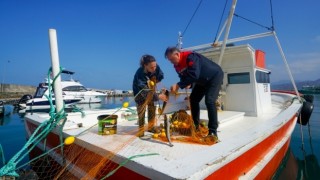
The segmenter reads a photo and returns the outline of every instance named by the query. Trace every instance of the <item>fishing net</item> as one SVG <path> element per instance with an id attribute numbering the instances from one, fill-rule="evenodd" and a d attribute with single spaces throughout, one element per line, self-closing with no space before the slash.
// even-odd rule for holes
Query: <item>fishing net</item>
<path id="1" fill-rule="evenodd" d="M 127 118 L 128 116 L 139 124 L 139 117 L 143 117 L 147 112 L 146 121 L 143 125 L 137 126 L 116 132 L 109 133 L 109 138 L 113 134 L 121 135 L 125 136 L 121 142 L 114 139 L 113 144 L 107 153 L 98 147 L 94 151 L 88 151 L 88 147 L 92 147 L 91 143 L 92 139 L 83 140 L 77 138 L 85 134 L 85 131 L 75 136 L 76 144 L 72 136 L 67 138 L 62 129 L 65 121 L 68 117 L 63 115 L 56 115 L 54 116 L 62 121 L 58 124 L 56 120 L 41 127 L 38 131 L 36 126 L 31 127 L 31 131 L 36 131 L 33 136 L 37 136 L 44 131 L 46 126 L 53 126 L 49 133 L 41 139 L 32 142 L 31 144 L 27 145 L 28 149 L 26 152 L 29 157 L 29 161 L 25 164 L 16 167 L 10 166 L 11 170 L 4 170 L 5 167 L 1 167 L 0 176 L 21 176 L 17 179 L 88 179 L 113 179 L 116 172 L 118 177 L 126 178 L 130 171 L 122 166 L 132 159 L 147 156 L 159 155 L 155 153 L 133 155 L 124 161 L 119 158 L 118 153 L 125 151 L 126 147 L 134 141 L 139 136 L 146 131 L 150 132 L 152 140 L 164 142 L 173 141 L 173 143 L 189 143 L 205 145 L 211 145 L 217 142 L 217 138 L 208 136 L 208 129 L 205 122 L 201 122 L 197 129 L 194 125 L 193 120 L 188 109 L 181 109 L 175 112 L 168 114 L 163 114 L 164 106 L 158 103 L 156 83 L 150 81 L 147 87 L 140 91 L 136 97 L 135 101 L 141 102 L 136 111 L 127 106 L 130 102 L 125 102 L 122 107 L 115 109 L 115 112 L 126 108 L 130 113 L 120 118 Z M 106 119 L 112 117 L 112 114 L 102 118 Z M 97 128 L 98 123 L 90 128 Z M 14 170 L 17 174 L 11 174 Z M 135 178 L 141 178 L 138 174 Z M 159 105 L 157 110 L 155 104 Z M 107 134 L 104 130 L 102 134 Z"/>

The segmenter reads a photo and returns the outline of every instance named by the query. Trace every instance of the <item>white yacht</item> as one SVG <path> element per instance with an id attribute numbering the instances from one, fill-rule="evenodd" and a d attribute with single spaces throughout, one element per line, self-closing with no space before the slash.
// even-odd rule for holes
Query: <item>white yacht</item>
<path id="1" fill-rule="evenodd" d="M 66 70 L 63 70 L 62 73 L 70 75 L 70 79 L 68 80 L 62 80 L 61 83 L 63 93 L 66 95 L 74 96 L 75 98 L 79 98 L 83 99 L 78 103 L 100 103 L 106 96 L 106 94 L 91 90 L 89 90 L 80 83 L 79 81 L 73 80 L 72 76 L 74 73 L 74 72 Z"/>
<path id="2" fill-rule="evenodd" d="M 49 97 L 49 94 L 48 83 L 40 83 L 33 97 L 30 95 L 25 95 L 21 98 L 19 102 L 19 106 L 21 109 L 30 110 L 49 109 L 50 107 L 50 103 L 47 97 Z M 63 100 L 66 108 L 71 107 L 71 105 L 73 105 L 81 101 L 83 99 L 81 98 L 77 98 L 73 96 L 67 95 L 64 92 L 63 95 Z M 53 93 L 52 102 L 54 106 L 55 104 L 55 98 Z"/>

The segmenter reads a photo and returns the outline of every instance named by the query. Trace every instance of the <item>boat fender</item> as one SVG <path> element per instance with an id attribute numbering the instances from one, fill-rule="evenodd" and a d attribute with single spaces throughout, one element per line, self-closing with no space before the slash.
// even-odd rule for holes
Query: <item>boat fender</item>
<path id="1" fill-rule="evenodd" d="M 309 94 L 305 94 L 304 96 L 303 94 L 303 98 L 308 102 L 313 103 L 314 99 L 314 96 Z"/>
<path id="2" fill-rule="evenodd" d="M 311 103 L 307 101 L 305 101 L 304 103 L 303 101 L 303 106 L 300 112 L 301 118 L 301 124 L 304 125 L 308 124 L 309 120 L 314 108 L 314 105 Z M 298 118 L 297 122 L 300 124 L 300 119 Z"/>

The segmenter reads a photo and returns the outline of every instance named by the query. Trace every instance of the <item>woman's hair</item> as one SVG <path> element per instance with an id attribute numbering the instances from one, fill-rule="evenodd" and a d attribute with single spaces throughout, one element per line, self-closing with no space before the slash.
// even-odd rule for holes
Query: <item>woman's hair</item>
<path id="1" fill-rule="evenodd" d="M 150 55 L 146 54 L 147 55 L 143 55 L 140 60 L 140 67 L 142 67 L 143 69 L 144 65 L 148 65 L 149 63 L 154 62 L 156 61 L 154 57 Z"/>

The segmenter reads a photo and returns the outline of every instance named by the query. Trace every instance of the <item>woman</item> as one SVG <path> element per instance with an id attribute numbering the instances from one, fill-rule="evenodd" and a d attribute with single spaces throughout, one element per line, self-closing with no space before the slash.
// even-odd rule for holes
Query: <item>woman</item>
<path id="1" fill-rule="evenodd" d="M 140 66 L 136 72 L 134 76 L 133 83 L 133 92 L 135 97 L 135 101 L 137 105 L 138 118 L 139 130 L 138 136 L 143 138 L 144 134 L 145 116 L 145 112 L 148 105 L 148 130 L 151 131 L 155 122 L 155 118 L 156 108 L 153 102 L 159 99 L 166 101 L 166 96 L 163 94 L 157 95 L 155 91 L 155 84 L 161 81 L 164 77 L 163 73 L 153 56 L 147 54 L 142 56 L 140 62 Z"/>

